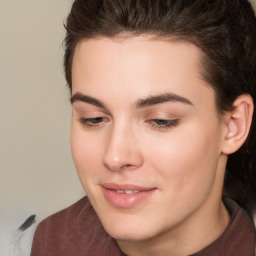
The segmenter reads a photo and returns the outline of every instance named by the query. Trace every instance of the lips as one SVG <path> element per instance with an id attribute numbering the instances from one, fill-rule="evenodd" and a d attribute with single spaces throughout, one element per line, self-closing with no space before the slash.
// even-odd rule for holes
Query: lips
<path id="1" fill-rule="evenodd" d="M 127 209 L 134 207 L 144 202 L 145 201 L 150 199 L 150 198 L 156 190 L 156 188 L 152 188 L 144 187 L 139 186 L 130 184 L 122 184 L 106 183 L 102 185 L 102 187 L 103 195 L 108 203 L 115 207 Z"/>

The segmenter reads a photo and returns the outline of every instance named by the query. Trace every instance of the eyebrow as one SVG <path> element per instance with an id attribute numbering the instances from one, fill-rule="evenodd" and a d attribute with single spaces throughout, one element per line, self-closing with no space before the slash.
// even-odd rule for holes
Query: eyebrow
<path id="1" fill-rule="evenodd" d="M 164 93 L 162 94 L 149 96 L 145 98 L 141 99 L 138 100 L 135 104 L 135 108 L 143 108 L 154 105 L 169 102 L 179 102 L 193 106 L 192 102 L 186 98 L 172 93 Z M 73 95 L 70 100 L 71 104 L 75 103 L 73 102 L 79 101 L 94 105 L 95 106 L 102 108 L 106 108 L 104 104 L 98 100 L 90 96 L 82 94 L 78 92 Z"/>
<path id="2" fill-rule="evenodd" d="M 79 101 L 83 102 L 88 103 L 101 108 L 105 108 L 104 104 L 102 103 L 98 100 L 92 97 L 82 94 L 78 92 L 79 93 L 76 93 L 72 96 L 70 100 L 71 104 L 72 104 L 77 101 Z"/>
<path id="3" fill-rule="evenodd" d="M 141 99 L 138 100 L 135 106 L 137 107 L 135 108 L 142 108 L 147 107 L 153 105 L 169 102 L 179 102 L 193 106 L 192 102 L 186 98 L 172 93 L 163 93 L 165 94 L 154 95 Z"/>

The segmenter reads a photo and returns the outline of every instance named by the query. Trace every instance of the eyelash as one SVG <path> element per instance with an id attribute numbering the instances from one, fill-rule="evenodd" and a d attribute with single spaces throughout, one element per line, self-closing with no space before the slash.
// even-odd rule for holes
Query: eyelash
<path id="1" fill-rule="evenodd" d="M 179 119 L 151 119 L 146 121 L 146 123 L 150 125 L 155 129 L 161 131 L 166 131 L 170 129 L 179 125 Z M 82 125 L 83 126 L 87 128 L 97 128 L 103 123 L 106 118 L 102 117 L 97 117 L 93 118 L 80 118 L 79 121 Z"/>
<path id="2" fill-rule="evenodd" d="M 94 118 L 80 118 L 79 121 L 82 125 L 83 126 L 87 128 L 96 128 L 104 121 L 104 117 L 96 117 Z"/>
<path id="3" fill-rule="evenodd" d="M 148 120 L 147 123 L 149 123 L 153 128 L 158 130 L 161 131 L 166 131 L 174 127 L 178 126 L 179 122 L 179 119 L 150 119 L 152 120 Z"/>

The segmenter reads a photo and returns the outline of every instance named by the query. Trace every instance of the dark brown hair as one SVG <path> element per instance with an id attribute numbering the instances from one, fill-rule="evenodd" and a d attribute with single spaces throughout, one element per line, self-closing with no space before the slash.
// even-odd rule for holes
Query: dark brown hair
<path id="1" fill-rule="evenodd" d="M 232 104 L 237 97 L 242 94 L 250 94 L 256 103 L 256 19 L 252 8 L 247 0 L 127 0 L 75 0 L 65 26 L 67 32 L 65 42 L 65 54 L 64 61 L 66 80 L 72 92 L 72 63 L 74 51 L 77 43 L 86 38 L 128 36 L 147 34 L 171 40 L 187 41 L 199 47 L 203 53 L 202 63 L 203 71 L 203 78 L 211 85 L 215 92 L 217 109 L 221 113 L 232 110 Z M 224 188 L 224 193 L 235 200 L 250 213 L 254 210 L 256 199 L 256 122 L 254 113 L 251 131 L 245 144 L 235 153 L 229 156 L 227 166 Z"/>

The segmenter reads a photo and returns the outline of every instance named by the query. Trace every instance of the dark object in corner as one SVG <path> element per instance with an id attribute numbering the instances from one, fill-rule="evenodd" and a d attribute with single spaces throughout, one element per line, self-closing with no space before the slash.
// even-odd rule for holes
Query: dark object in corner
<path id="1" fill-rule="evenodd" d="M 18 228 L 20 231 L 24 231 L 30 227 L 34 222 L 35 224 L 35 221 L 36 215 L 31 215 L 31 216 L 27 218 L 25 222 Z"/>

